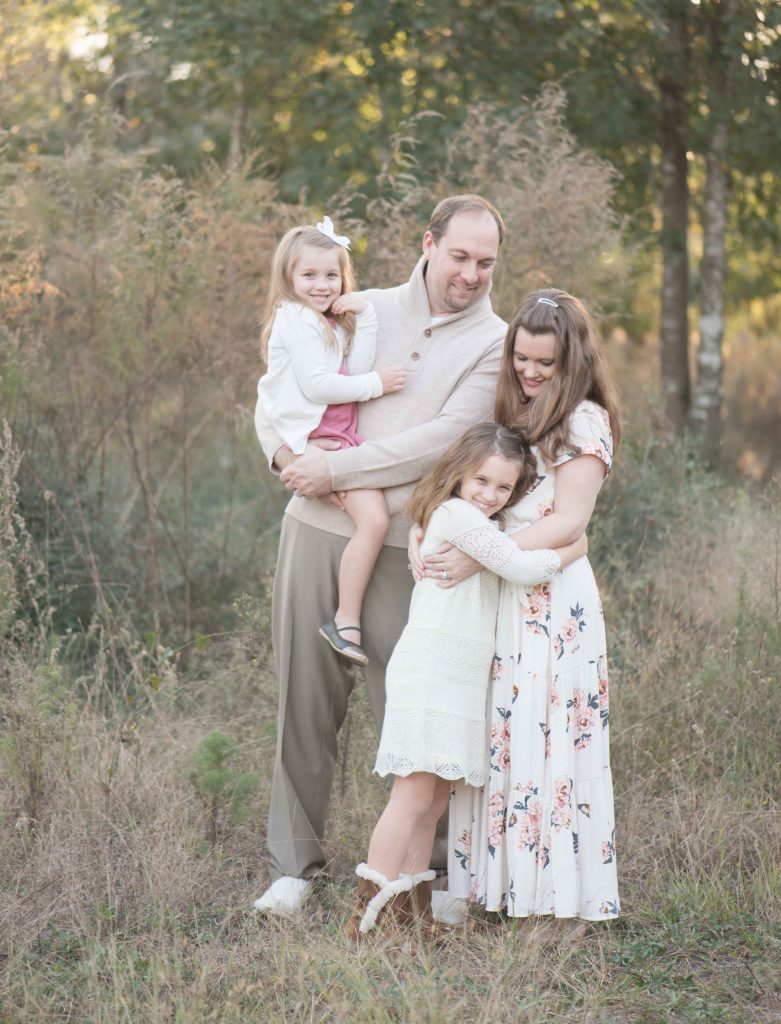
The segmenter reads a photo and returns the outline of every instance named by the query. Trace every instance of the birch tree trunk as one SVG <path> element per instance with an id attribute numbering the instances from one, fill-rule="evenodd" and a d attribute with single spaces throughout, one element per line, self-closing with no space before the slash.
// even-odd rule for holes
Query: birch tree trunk
<path id="1" fill-rule="evenodd" d="M 688 129 L 687 88 L 689 57 L 687 26 L 687 10 L 690 0 L 668 0 L 663 7 L 664 35 L 658 79 L 661 103 L 661 165 L 662 187 L 661 201 L 662 223 L 661 235 L 662 277 L 660 324 L 661 379 L 667 417 L 678 434 L 682 433 L 686 425 L 691 393 L 688 356 L 688 304 L 689 296 L 687 151 Z"/>
<path id="2" fill-rule="evenodd" d="M 697 359 L 697 376 L 695 396 L 690 415 L 690 425 L 704 461 L 712 467 L 718 460 L 721 438 L 721 410 L 723 394 L 723 352 L 726 264 L 727 203 L 729 187 L 728 170 L 730 67 L 727 49 L 729 28 L 735 11 L 735 0 L 723 0 L 706 5 L 703 13 L 707 16 L 710 57 L 708 84 L 708 100 L 710 111 L 710 128 L 707 143 L 703 219 L 703 256 L 701 270 L 700 340 Z"/>

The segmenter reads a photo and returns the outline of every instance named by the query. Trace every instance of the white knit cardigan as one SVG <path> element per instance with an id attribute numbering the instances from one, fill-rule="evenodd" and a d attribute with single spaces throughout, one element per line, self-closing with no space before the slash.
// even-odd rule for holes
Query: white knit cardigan
<path id="1" fill-rule="evenodd" d="M 322 321 L 314 311 L 303 304 L 283 301 L 277 309 L 268 345 L 268 370 L 258 383 L 258 399 L 266 416 L 278 434 L 295 454 L 303 453 L 310 433 L 318 426 L 328 405 L 369 400 L 382 394 L 383 389 L 379 374 L 371 369 L 375 358 L 377 327 L 376 314 L 371 304 L 357 317 L 354 339 L 346 364 L 349 376 L 338 373 L 344 359 L 345 333 L 339 324 L 334 329 L 337 345 L 327 345 Z"/>

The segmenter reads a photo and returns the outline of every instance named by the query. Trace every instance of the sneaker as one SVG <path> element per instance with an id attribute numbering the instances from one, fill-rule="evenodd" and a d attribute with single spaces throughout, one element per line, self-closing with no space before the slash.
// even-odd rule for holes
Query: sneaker
<path id="1" fill-rule="evenodd" d="M 467 915 L 467 900 L 449 895 L 448 891 L 434 890 L 432 894 L 432 902 L 431 909 L 434 920 L 440 923 L 452 926 L 459 926 L 465 923 Z"/>
<path id="2" fill-rule="evenodd" d="M 253 902 L 254 909 L 278 916 L 287 917 L 292 916 L 302 908 L 306 896 L 312 885 L 311 880 L 297 878 L 289 876 L 282 876 L 275 881 L 260 898 Z"/>

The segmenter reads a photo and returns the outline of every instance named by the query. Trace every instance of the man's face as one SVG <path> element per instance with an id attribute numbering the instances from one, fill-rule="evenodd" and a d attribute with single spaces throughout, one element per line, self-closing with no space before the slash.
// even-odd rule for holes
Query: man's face
<path id="1" fill-rule="evenodd" d="M 499 249 L 499 231 L 495 220 L 488 211 L 469 212 L 455 214 L 449 221 L 445 232 L 437 244 L 428 230 L 423 238 L 423 252 L 427 259 L 427 267 L 425 279 L 431 314 L 435 316 L 461 312 L 480 300 L 489 289 Z"/>

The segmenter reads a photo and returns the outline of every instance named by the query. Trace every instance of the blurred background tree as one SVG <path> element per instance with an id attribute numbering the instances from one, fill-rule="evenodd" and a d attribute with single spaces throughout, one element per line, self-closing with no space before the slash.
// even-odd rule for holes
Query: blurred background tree
<path id="1" fill-rule="evenodd" d="M 272 564 L 277 521 L 284 497 L 267 476 L 252 436 L 250 414 L 258 372 L 257 319 L 269 257 L 281 231 L 328 208 L 355 237 L 363 284 L 392 284 L 407 276 L 430 208 L 443 194 L 469 188 L 493 197 L 508 220 L 509 233 L 493 297 L 506 316 L 526 288 L 554 282 L 581 295 L 601 314 L 629 409 L 650 401 L 658 432 L 690 434 L 708 464 L 766 481 L 781 461 L 781 349 L 776 321 L 781 270 L 779 5 L 766 0 L 574 0 L 560 3 L 470 0 L 326 0 L 315 7 L 282 0 L 162 0 L 158 3 L 0 0 L 1 193 L 0 396 L 23 458 L 18 476 L 22 505 L 32 532 L 44 542 L 61 625 L 128 613 L 159 633 L 174 624 L 186 632 L 223 621 L 236 594 L 252 586 L 255 570 Z"/>

